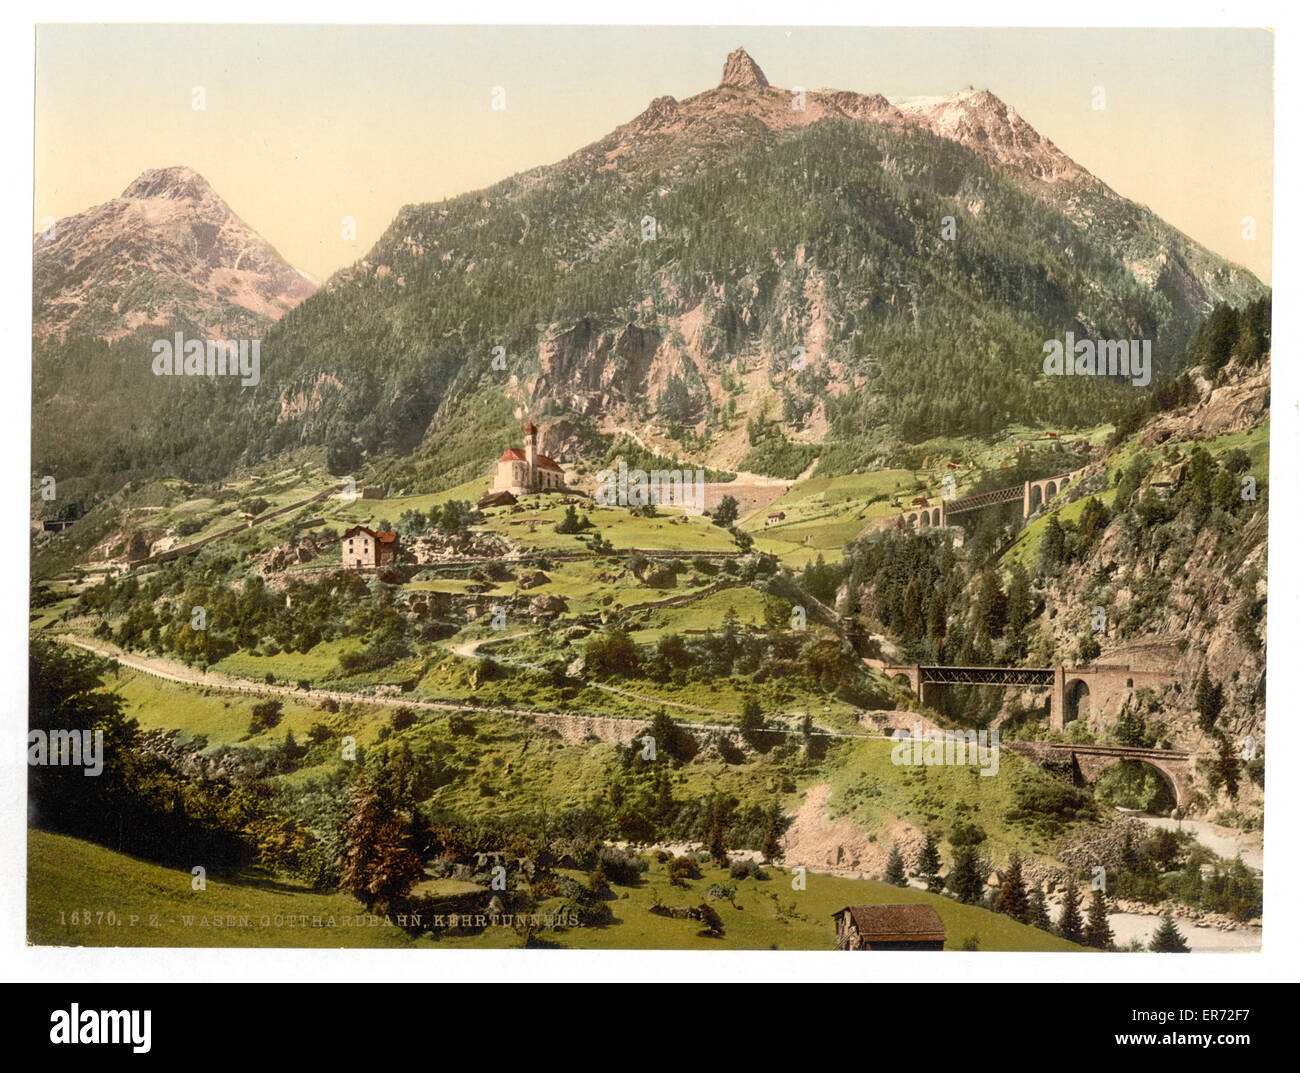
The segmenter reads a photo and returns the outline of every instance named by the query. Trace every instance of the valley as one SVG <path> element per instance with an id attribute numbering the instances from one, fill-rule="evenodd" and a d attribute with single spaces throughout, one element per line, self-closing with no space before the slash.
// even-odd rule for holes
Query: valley
<path id="1" fill-rule="evenodd" d="M 320 286 L 290 268 L 189 168 L 149 171 L 112 202 L 72 219 L 59 246 L 37 245 L 30 634 L 33 729 L 103 728 L 110 778 L 79 783 L 75 769 L 33 766 L 29 941 L 97 945 L 833 949 L 843 906 L 931 905 L 951 950 L 1143 949 L 1164 916 L 1199 948 L 1258 949 L 1262 932 L 1271 296 L 1265 285 L 1105 186 L 986 90 L 910 99 L 818 90 L 796 112 L 742 48 L 728 56 L 719 85 L 680 102 L 670 97 L 563 161 L 436 204 L 407 205 L 367 255 Z M 258 377 L 151 376 L 150 340 L 171 332 L 258 340 Z M 1152 378 L 1043 376 L 1043 339 L 1144 337 Z M 992 739 L 999 764 L 898 763 L 894 746 L 911 729 Z M 603 473 L 700 474 L 689 501 L 631 497 Z M 956 670 L 1033 670 L 1007 685 Z M 132 271 L 155 281 L 156 293 L 122 286 Z M 361 916 L 384 924 L 292 926 Z"/>

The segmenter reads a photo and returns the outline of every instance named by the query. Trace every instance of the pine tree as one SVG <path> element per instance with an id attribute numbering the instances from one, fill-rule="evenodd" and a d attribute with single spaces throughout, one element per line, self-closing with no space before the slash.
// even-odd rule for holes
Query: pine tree
<path id="1" fill-rule="evenodd" d="M 897 845 L 893 845 L 884 876 L 886 882 L 896 886 L 907 887 L 907 882 L 905 862 Z"/>
<path id="2" fill-rule="evenodd" d="M 1114 937 L 1107 919 L 1106 896 L 1104 891 L 1096 887 L 1092 893 L 1083 940 L 1088 946 L 1098 949 L 1107 949 L 1112 946 Z"/>
<path id="3" fill-rule="evenodd" d="M 938 844 L 932 835 L 927 832 L 926 839 L 919 856 L 918 865 L 918 874 L 927 881 L 927 889 L 934 893 L 942 889 L 942 881 L 939 877 L 939 872 L 942 864 Z"/>
<path id="4" fill-rule="evenodd" d="M 999 890 L 996 909 L 1020 923 L 1029 923 L 1031 914 L 1029 899 L 1024 885 L 1022 863 L 1018 854 L 1013 854 Z"/>
<path id="5" fill-rule="evenodd" d="M 977 620 L 980 633 L 986 638 L 992 639 L 1001 636 L 1007 617 L 1007 599 L 1003 592 L 997 571 L 990 566 L 982 572 L 978 604 Z"/>
<path id="6" fill-rule="evenodd" d="M 714 861 L 720 864 L 725 863 L 727 859 L 726 844 L 726 827 L 725 802 L 720 794 L 715 796 L 712 805 L 709 841 L 709 852 Z"/>
<path id="7" fill-rule="evenodd" d="M 964 904 L 981 904 L 984 897 L 984 885 L 988 877 L 989 869 L 987 862 L 982 859 L 974 846 L 964 845 L 954 849 L 954 859 L 952 868 L 947 879 L 947 886 L 957 899 Z"/>
<path id="8" fill-rule="evenodd" d="M 1063 564 L 1065 556 L 1065 535 L 1054 512 L 1049 515 L 1043 530 L 1040 547 L 1040 568 L 1043 573 L 1052 574 Z"/>
<path id="9" fill-rule="evenodd" d="M 1218 754 L 1215 763 L 1215 769 L 1222 783 L 1224 789 L 1230 798 L 1236 800 L 1239 790 L 1239 779 L 1240 761 L 1232 742 L 1225 736 L 1220 738 Z"/>
<path id="10" fill-rule="evenodd" d="M 1210 734 L 1215 730 L 1217 721 L 1223 706 L 1223 697 L 1222 686 L 1210 679 L 1207 668 L 1203 667 L 1195 690 L 1195 705 L 1199 715 L 1198 724 L 1203 733 Z"/>
<path id="11" fill-rule="evenodd" d="M 914 640 L 920 637 L 922 632 L 922 607 L 919 588 L 915 578 L 911 578 L 904 591 L 902 606 L 902 633 L 907 640 Z"/>
<path id="12" fill-rule="evenodd" d="M 946 602 L 941 594 L 935 594 L 928 603 L 926 617 L 926 627 L 932 651 L 936 659 L 942 659 L 947 628 L 947 617 Z"/>
<path id="13" fill-rule="evenodd" d="M 1028 574 L 1019 562 L 1012 565 L 1010 582 L 1007 594 L 1007 629 L 1013 637 L 1018 638 L 1028 624 L 1033 610 L 1032 596 Z"/>
<path id="14" fill-rule="evenodd" d="M 780 802 L 773 802 L 765 812 L 761 851 L 765 860 L 770 863 L 781 857 L 781 845 L 780 836 L 784 817 Z"/>
<path id="15" fill-rule="evenodd" d="M 1080 894 L 1072 876 L 1067 883 L 1062 910 L 1058 925 L 1058 932 L 1062 938 L 1075 943 L 1081 943 L 1083 936 L 1083 921 L 1080 914 Z"/>
<path id="16" fill-rule="evenodd" d="M 1030 904 L 1030 924 L 1042 930 L 1051 931 L 1051 922 L 1045 893 L 1041 882 L 1031 895 Z"/>
<path id="17" fill-rule="evenodd" d="M 1167 912 L 1164 916 L 1161 924 L 1148 943 L 1148 951 L 1153 952 L 1191 952 L 1184 938 L 1175 925 L 1171 913 Z"/>

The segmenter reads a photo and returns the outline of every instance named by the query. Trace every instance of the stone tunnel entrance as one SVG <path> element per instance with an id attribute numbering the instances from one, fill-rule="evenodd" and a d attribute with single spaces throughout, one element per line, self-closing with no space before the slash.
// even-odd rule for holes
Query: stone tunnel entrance
<path id="1" fill-rule="evenodd" d="M 1064 698 L 1063 723 L 1067 724 L 1076 719 L 1082 718 L 1086 720 L 1090 714 L 1090 691 L 1086 682 L 1081 679 L 1073 679 L 1067 683 Z"/>

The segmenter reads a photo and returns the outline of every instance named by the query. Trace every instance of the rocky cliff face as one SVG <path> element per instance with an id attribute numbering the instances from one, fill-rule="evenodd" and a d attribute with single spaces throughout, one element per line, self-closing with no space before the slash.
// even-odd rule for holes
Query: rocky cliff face
<path id="1" fill-rule="evenodd" d="M 1268 513 L 1265 473 L 1252 466 L 1231 475 L 1228 490 L 1235 499 L 1241 483 L 1253 482 L 1229 517 L 1219 508 L 1200 526 L 1188 520 L 1187 512 L 1155 514 L 1144 525 L 1116 503 L 1114 515 L 1086 557 L 1044 588 L 1045 607 L 1039 623 L 1050 635 L 1058 653 L 1072 653 L 1096 608 L 1105 609 L 1106 628 L 1099 636 L 1101 653 L 1094 662 L 1127 664 L 1140 669 L 1157 664 L 1172 674 L 1173 684 L 1149 717 L 1165 722 L 1171 743 L 1209 760 L 1219 745 L 1198 727 L 1196 688 L 1202 669 L 1223 689 L 1223 711 L 1217 726 L 1234 744 L 1250 736 L 1261 747 L 1265 736 L 1265 683 L 1267 623 Z M 1227 434 L 1257 434 L 1268 419 L 1268 363 L 1259 369 L 1234 370 L 1217 388 L 1202 381 L 1200 400 L 1182 409 L 1153 419 L 1133 438 L 1153 462 L 1132 502 L 1175 503 L 1189 480 L 1189 452 Z M 1081 481 L 1081 492 L 1098 493 L 1106 483 L 1095 476 Z M 1242 800 L 1253 798 L 1253 789 L 1244 778 Z M 1099 714 L 1109 723 L 1120 713 L 1115 709 Z"/>

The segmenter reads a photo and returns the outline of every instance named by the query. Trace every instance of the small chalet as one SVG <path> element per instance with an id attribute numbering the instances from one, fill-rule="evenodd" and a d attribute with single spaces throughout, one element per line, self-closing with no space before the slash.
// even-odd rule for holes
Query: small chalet
<path id="1" fill-rule="evenodd" d="M 494 507 L 507 506 L 513 506 L 517 504 L 517 498 L 508 491 L 491 491 L 486 493 L 478 500 L 477 505 L 480 510 Z"/>
<path id="2" fill-rule="evenodd" d="M 364 526 L 355 526 L 344 533 L 341 538 L 343 568 L 353 569 L 391 565 L 396 559 L 399 544 L 397 532 L 391 531 L 376 531 Z"/>
<path id="3" fill-rule="evenodd" d="M 862 950 L 942 950 L 946 939 L 946 930 L 941 918 L 932 906 L 916 904 L 848 906 L 833 914 L 837 931 L 836 949 L 841 951 Z"/>
<path id="4" fill-rule="evenodd" d="M 786 514 L 782 511 L 767 514 L 766 524 L 770 526 L 786 520 Z"/>

